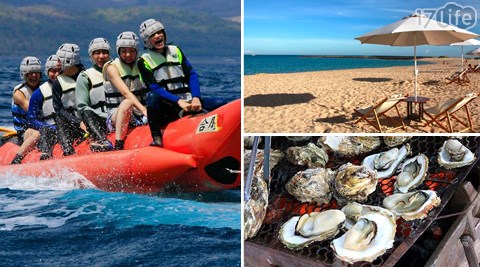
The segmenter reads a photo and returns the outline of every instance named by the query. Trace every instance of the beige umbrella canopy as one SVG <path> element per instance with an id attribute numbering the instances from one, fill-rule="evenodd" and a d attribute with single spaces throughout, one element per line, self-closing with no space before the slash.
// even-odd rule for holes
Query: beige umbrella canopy
<path id="1" fill-rule="evenodd" d="M 476 39 L 470 39 L 463 42 L 453 43 L 449 45 L 452 46 L 461 46 L 462 58 L 462 69 L 463 71 L 464 61 L 464 49 L 463 51 L 464 46 L 478 46 L 480 45 L 480 41 Z"/>
<path id="2" fill-rule="evenodd" d="M 470 51 L 465 54 L 469 55 L 473 55 L 480 56 L 480 48 L 476 48 L 476 49 Z M 477 59 L 477 64 L 480 64 L 480 58 Z"/>
<path id="3" fill-rule="evenodd" d="M 415 97 L 417 97 L 417 74 L 418 74 L 416 58 L 416 45 L 448 45 L 452 43 L 461 42 L 470 39 L 479 37 L 480 35 L 431 19 L 423 15 L 413 14 L 398 21 L 368 33 L 362 36 L 355 38 L 363 44 L 378 44 L 396 46 L 414 46 L 414 63 L 415 69 L 414 73 L 415 79 L 414 87 Z"/>

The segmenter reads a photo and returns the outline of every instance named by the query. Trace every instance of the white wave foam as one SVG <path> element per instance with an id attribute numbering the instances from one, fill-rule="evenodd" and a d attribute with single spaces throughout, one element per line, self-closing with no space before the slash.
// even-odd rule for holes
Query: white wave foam
<path id="1" fill-rule="evenodd" d="M 91 189 L 96 188 L 90 181 L 83 176 L 78 173 L 65 170 L 60 172 L 57 177 L 43 177 L 21 176 L 14 174 L 7 174 L 3 177 L 0 177 L 0 188 L 7 188 L 15 190 L 65 190 L 82 189 L 89 188 Z"/>

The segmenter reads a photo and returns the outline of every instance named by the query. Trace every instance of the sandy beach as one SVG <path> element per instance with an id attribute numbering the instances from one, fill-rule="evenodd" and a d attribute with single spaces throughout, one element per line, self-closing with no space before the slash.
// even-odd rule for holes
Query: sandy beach
<path id="1" fill-rule="evenodd" d="M 244 75 L 244 127 L 245 133 L 372 133 L 376 132 L 375 128 L 364 122 L 357 124 L 353 123 L 360 117 L 354 113 L 354 108 L 362 108 L 377 104 L 382 99 L 394 94 L 403 94 L 414 95 L 414 79 L 413 66 L 381 68 L 370 68 L 324 71 L 284 74 L 266 74 Z M 418 86 L 418 95 L 430 98 L 429 102 L 425 104 L 425 108 L 429 108 L 444 100 L 461 97 L 469 93 L 480 93 L 480 73 L 469 73 L 468 77 L 471 82 L 466 85 L 460 85 L 456 83 L 447 84 L 445 78 L 459 70 L 461 59 L 457 58 L 447 59 L 422 59 L 435 64 L 419 65 Z M 406 125 L 406 130 L 399 129 L 392 132 L 409 133 L 446 133 L 437 126 L 430 126 L 424 127 L 425 120 L 420 122 L 406 119 L 407 113 L 407 103 L 401 102 L 398 107 Z M 480 99 L 476 98 L 469 105 L 475 132 L 480 132 Z M 463 109 L 455 113 L 461 120 L 466 120 L 466 113 Z M 399 118 L 393 108 L 386 114 Z M 468 63 L 475 65 L 477 61 L 469 58 Z M 392 125 L 387 120 L 381 120 L 381 124 Z M 455 124 L 454 129 L 463 129 L 460 124 Z"/>

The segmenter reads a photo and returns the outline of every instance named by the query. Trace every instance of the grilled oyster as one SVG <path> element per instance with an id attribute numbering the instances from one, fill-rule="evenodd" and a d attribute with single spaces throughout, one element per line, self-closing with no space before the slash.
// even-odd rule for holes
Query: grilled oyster
<path id="1" fill-rule="evenodd" d="M 366 167 L 370 170 L 377 170 L 377 178 L 382 179 L 391 177 L 396 171 L 400 163 L 404 160 L 406 156 L 410 154 L 410 144 L 406 144 L 399 149 L 397 148 L 393 148 L 385 152 L 380 152 L 382 153 L 375 154 L 368 156 L 362 161 L 362 165 Z"/>
<path id="2" fill-rule="evenodd" d="M 438 160 L 439 165 L 447 169 L 457 168 L 469 165 L 473 163 L 476 159 L 473 153 L 467 148 L 461 144 L 458 140 L 454 139 L 450 139 L 445 141 L 439 152 L 437 160 Z"/>
<path id="3" fill-rule="evenodd" d="M 324 204 L 330 202 L 332 195 L 331 183 L 335 177 L 335 172 L 330 169 L 318 168 L 314 169 L 308 169 L 304 171 L 301 171 L 295 174 L 286 185 L 286 188 L 288 192 L 301 202 L 315 202 L 318 204 Z"/>
<path id="4" fill-rule="evenodd" d="M 255 159 L 255 164 L 250 193 L 250 199 L 245 203 L 244 210 L 244 238 L 247 239 L 255 236 L 261 227 L 262 226 L 268 204 L 268 198 L 269 192 L 268 183 L 263 178 L 263 151 L 259 150 Z M 278 162 L 283 157 L 283 153 L 278 151 L 271 151 L 270 156 L 270 171 Z M 251 151 L 247 151 L 245 154 L 245 164 L 250 161 Z M 244 164 L 245 177 L 248 171 L 248 166 Z"/>
<path id="5" fill-rule="evenodd" d="M 367 200 L 368 195 L 375 191 L 377 183 L 376 172 L 368 170 L 366 167 L 354 165 L 350 163 L 347 163 L 339 167 L 335 179 L 335 188 L 337 192 L 341 197 L 337 198 L 340 202 L 346 202 L 341 198 L 343 197 L 347 199 L 347 201 L 354 201 L 363 202 Z"/>
<path id="6" fill-rule="evenodd" d="M 301 142 L 310 140 L 311 137 L 309 136 L 286 136 L 287 139 L 294 142 Z"/>
<path id="7" fill-rule="evenodd" d="M 321 148 L 312 143 L 310 143 L 305 146 L 299 147 L 289 147 L 286 152 L 286 156 L 289 161 L 294 164 L 299 165 L 306 165 L 310 168 L 324 168 L 329 159 L 328 155 L 323 148 Z"/>
<path id="8" fill-rule="evenodd" d="M 324 136 L 318 140 L 318 144 L 328 149 L 341 156 L 353 156 L 358 155 L 369 152 L 380 146 L 381 142 L 380 138 L 375 136 Z"/>
<path id="9" fill-rule="evenodd" d="M 395 216 L 390 216 L 380 212 L 369 212 L 360 216 L 354 226 L 349 229 L 345 234 L 331 242 L 330 246 L 334 251 L 336 256 L 341 260 L 352 264 L 356 262 L 363 261 L 372 262 L 379 256 L 385 253 L 385 251 L 393 246 L 396 229 Z"/>
<path id="10" fill-rule="evenodd" d="M 407 160 L 405 162 L 402 166 L 402 169 L 400 173 L 397 177 L 394 186 L 396 190 L 402 193 L 405 193 L 415 188 L 424 181 L 427 174 L 428 168 L 428 157 L 423 154 L 416 155 L 417 156 Z"/>
<path id="11" fill-rule="evenodd" d="M 396 217 L 391 211 L 390 211 L 381 207 L 368 205 L 363 205 L 356 202 L 350 202 L 341 209 L 344 213 L 346 217 L 345 226 L 346 229 L 350 229 L 358 220 L 362 215 L 373 212 L 383 213 L 385 216 L 393 218 L 395 221 Z"/>
<path id="12" fill-rule="evenodd" d="M 279 234 L 279 238 L 286 247 L 290 249 L 300 249 L 316 241 L 320 241 L 332 238 L 338 233 L 343 226 L 345 220 L 345 216 L 342 211 L 333 209 L 320 212 L 314 212 L 300 216 L 291 217 L 281 228 Z"/>
<path id="13" fill-rule="evenodd" d="M 383 206 L 391 211 L 395 214 L 400 216 L 404 219 L 408 221 L 425 218 L 431 210 L 439 205 L 441 201 L 437 195 L 435 191 L 429 190 L 422 190 L 406 193 L 399 193 L 393 194 L 387 197 L 383 201 Z"/>
<path id="14" fill-rule="evenodd" d="M 394 147 L 402 144 L 406 142 L 412 138 L 412 136 L 384 136 L 383 139 L 384 143 L 389 147 Z"/>

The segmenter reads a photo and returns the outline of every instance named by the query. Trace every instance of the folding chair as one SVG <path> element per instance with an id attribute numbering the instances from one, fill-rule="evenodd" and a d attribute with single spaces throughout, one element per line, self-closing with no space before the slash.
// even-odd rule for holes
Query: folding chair
<path id="1" fill-rule="evenodd" d="M 398 109 L 397 105 L 400 101 L 405 99 L 407 96 L 402 95 L 398 94 L 382 99 L 377 105 L 366 108 L 361 109 L 361 107 L 353 110 L 361 116 L 355 123 L 356 124 L 363 120 L 364 120 L 371 125 L 381 133 L 383 133 L 382 126 L 380 122 L 380 117 L 383 116 L 395 125 L 396 122 L 391 117 L 386 114 L 390 109 L 395 108 L 399 118 L 401 125 L 388 130 L 388 131 L 392 131 L 401 128 L 405 130 L 405 125 Z"/>
<path id="2" fill-rule="evenodd" d="M 452 75 L 446 78 L 446 83 L 449 84 L 455 82 L 461 85 L 463 85 L 469 83 L 470 83 L 470 81 L 467 75 L 467 74 L 469 71 L 469 69 L 464 69 L 464 70 L 453 73 Z"/>
<path id="3" fill-rule="evenodd" d="M 424 110 L 424 114 L 428 116 L 431 119 L 423 126 L 425 127 L 431 124 L 436 123 L 439 127 L 447 132 L 453 133 L 452 118 L 465 127 L 467 127 L 457 132 L 462 132 L 469 131 L 474 132 L 473 126 L 469 109 L 467 104 L 479 96 L 474 93 L 470 93 L 463 97 L 455 99 L 451 99 L 441 102 L 435 106 Z M 465 122 L 455 115 L 454 113 L 460 110 L 464 106 L 466 113 L 468 122 Z M 446 125 L 440 121 L 447 120 L 447 125 Z"/>

